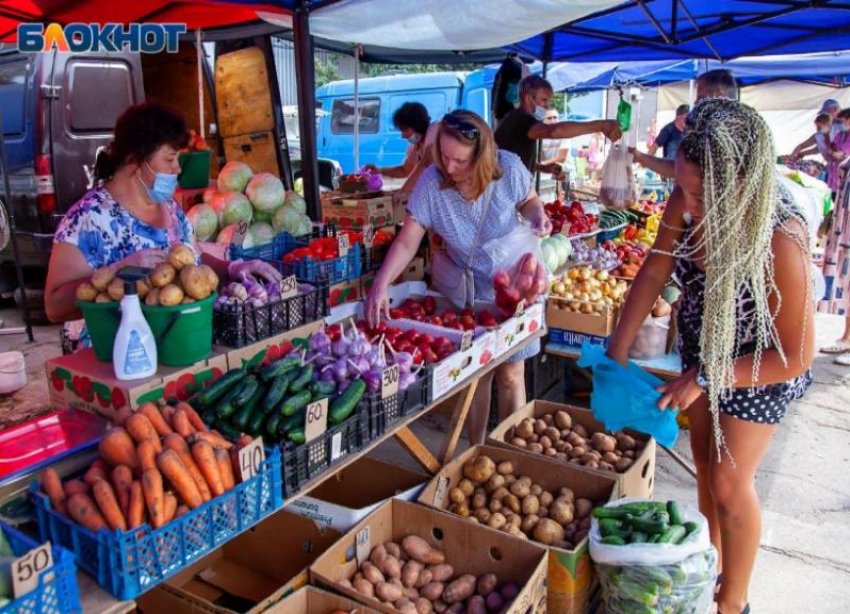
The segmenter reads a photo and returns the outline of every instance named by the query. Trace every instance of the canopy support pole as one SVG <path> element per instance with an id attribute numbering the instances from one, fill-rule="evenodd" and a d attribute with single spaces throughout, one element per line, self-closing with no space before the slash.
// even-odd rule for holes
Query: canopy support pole
<path id="1" fill-rule="evenodd" d="M 354 167 L 353 172 L 357 172 L 360 168 L 359 155 L 360 115 L 359 94 L 360 66 L 360 59 L 362 48 L 358 43 L 354 47 L 354 128 L 353 126 Z"/>
<path id="2" fill-rule="evenodd" d="M 201 138 L 205 140 L 206 136 L 205 119 L 204 90 L 204 67 L 203 69 L 204 56 L 202 38 L 202 31 L 199 27 L 195 32 L 195 40 L 197 60 L 198 95 L 199 107 L 199 134 Z"/>
<path id="3" fill-rule="evenodd" d="M 313 39 L 310 33 L 308 8 L 306 0 L 300 0 L 293 17 L 294 50 L 297 87 L 298 115 L 301 146 L 301 170 L 303 181 L 303 188 L 309 216 L 314 220 L 320 220 L 318 156 L 317 149 L 314 50 Z"/>

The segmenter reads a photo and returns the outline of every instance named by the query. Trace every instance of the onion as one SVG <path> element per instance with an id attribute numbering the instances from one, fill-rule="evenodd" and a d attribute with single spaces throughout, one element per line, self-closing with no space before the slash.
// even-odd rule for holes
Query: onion
<path id="1" fill-rule="evenodd" d="M 361 374 L 361 377 L 367 386 L 367 389 L 373 392 L 377 392 L 381 390 L 382 376 L 382 371 L 378 369 L 371 369 Z"/>
<path id="2" fill-rule="evenodd" d="M 329 349 L 331 345 L 331 341 L 329 337 L 323 329 L 320 329 L 310 337 L 309 342 L 310 347 L 312 350 L 319 351 Z"/>
<path id="3" fill-rule="evenodd" d="M 332 341 L 331 348 L 333 354 L 339 358 L 341 358 L 347 355 L 349 350 L 349 346 L 348 342 L 344 338 L 344 336 L 340 336 L 340 338 L 333 342 Z"/>

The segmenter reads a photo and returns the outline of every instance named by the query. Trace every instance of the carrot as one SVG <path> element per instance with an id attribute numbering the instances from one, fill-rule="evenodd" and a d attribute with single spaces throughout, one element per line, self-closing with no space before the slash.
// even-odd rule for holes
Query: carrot
<path id="1" fill-rule="evenodd" d="M 48 468 L 42 473 L 41 480 L 41 485 L 43 490 L 50 500 L 52 508 L 62 514 L 66 514 L 66 495 L 63 489 L 61 481 L 57 472 L 52 468 Z"/>
<path id="2" fill-rule="evenodd" d="M 149 403 L 144 403 L 138 408 L 137 413 L 143 415 L 148 418 L 148 419 L 160 437 L 167 435 L 173 432 L 171 428 L 157 406 L 153 403 L 147 402 Z"/>
<path id="3" fill-rule="evenodd" d="M 142 489 L 149 517 L 152 525 L 155 529 L 164 525 L 164 505 L 163 478 L 161 473 L 156 469 L 146 469 L 142 475 Z"/>
<path id="4" fill-rule="evenodd" d="M 145 441 L 140 443 L 137 449 L 138 454 L 142 471 L 149 469 L 156 468 L 156 464 L 155 457 L 157 453 L 152 442 L 150 441 Z"/>
<path id="5" fill-rule="evenodd" d="M 204 433 L 209 431 L 209 429 L 200 416 L 192 406 L 185 402 L 179 402 L 176 407 L 183 410 L 186 414 L 189 421 L 193 428 L 198 432 Z"/>
<path id="6" fill-rule="evenodd" d="M 192 444 L 198 441 L 205 441 L 215 448 L 221 448 L 228 450 L 232 448 L 233 444 L 214 432 L 198 432 L 191 435 L 188 439 L 188 443 Z"/>
<path id="7" fill-rule="evenodd" d="M 201 495 L 195 482 L 177 452 L 172 449 L 167 449 L 157 455 L 157 463 L 161 471 L 177 491 L 181 498 L 191 509 L 195 509 L 205 502 Z"/>
<path id="8" fill-rule="evenodd" d="M 67 497 L 80 493 L 81 494 L 88 494 L 90 491 L 90 487 L 83 480 L 77 479 L 73 479 L 64 483 L 64 490 Z"/>
<path id="9" fill-rule="evenodd" d="M 139 460 L 136 452 L 134 440 L 123 427 L 113 427 L 102 436 L 99 446 L 100 457 L 107 463 L 112 466 L 124 464 L 135 470 L 139 467 Z"/>
<path id="10" fill-rule="evenodd" d="M 129 406 L 125 406 L 120 409 L 116 412 L 114 417 L 113 422 L 116 426 L 123 427 L 126 421 L 133 413 Z"/>
<path id="11" fill-rule="evenodd" d="M 225 490 L 215 457 L 214 450 L 210 444 L 204 441 L 197 441 L 191 448 L 192 455 L 198 466 L 201 473 L 206 481 L 213 496 L 220 496 Z"/>
<path id="12" fill-rule="evenodd" d="M 173 415 L 176 410 L 174 406 L 166 404 L 160 410 L 164 418 L 173 430 Z"/>
<path id="13" fill-rule="evenodd" d="M 131 530 L 143 524 L 145 515 L 145 504 L 142 486 L 140 482 L 137 480 L 132 482 L 131 486 L 129 507 L 127 515 L 128 525 Z"/>
<path id="14" fill-rule="evenodd" d="M 95 481 L 92 490 L 94 498 L 99 508 L 109 527 L 114 530 L 119 530 L 126 531 L 127 527 L 126 520 L 119 506 L 118 500 L 114 491 L 108 481 L 100 479 Z"/>
<path id="15" fill-rule="evenodd" d="M 180 504 L 177 508 L 175 512 L 175 518 L 178 518 L 184 515 L 190 511 L 188 507 L 184 504 Z"/>
<path id="16" fill-rule="evenodd" d="M 133 479 L 132 469 L 125 465 L 119 465 L 111 472 L 112 483 L 122 511 L 127 516 L 130 504 L 130 492 Z"/>
<path id="17" fill-rule="evenodd" d="M 194 481 L 203 501 L 210 501 L 212 497 L 209 487 L 203 475 L 196 464 L 185 440 L 177 434 L 173 434 L 164 438 L 165 447 L 172 450 L 176 453 Z"/>
<path id="18" fill-rule="evenodd" d="M 108 473 L 100 465 L 92 464 L 85 474 L 83 480 L 90 488 L 98 480 L 108 480 Z"/>
<path id="19" fill-rule="evenodd" d="M 152 443 L 157 454 L 163 450 L 160 441 L 159 436 L 148 418 L 144 414 L 136 413 L 127 420 L 124 427 L 138 444 L 147 441 Z"/>
<path id="20" fill-rule="evenodd" d="M 242 433 L 238 438 L 236 443 L 238 448 L 242 448 L 252 443 L 253 441 L 252 436 Z"/>
<path id="21" fill-rule="evenodd" d="M 106 522 L 93 500 L 87 494 L 77 493 L 68 498 L 67 503 L 68 514 L 74 520 L 87 529 L 96 532 L 104 528 L 108 528 Z"/>
<path id="22" fill-rule="evenodd" d="M 175 432 L 185 439 L 196 431 L 190 422 L 187 414 L 184 410 L 177 408 L 173 414 L 172 423 Z"/>
<path id="23" fill-rule="evenodd" d="M 171 491 L 164 493 L 164 524 L 166 524 L 174 518 L 178 504 L 176 496 Z"/>
<path id="24" fill-rule="evenodd" d="M 217 447 L 214 452 L 219 471 L 225 491 L 232 489 L 235 485 L 235 481 L 232 464 L 231 463 L 230 456 L 226 450 Z"/>

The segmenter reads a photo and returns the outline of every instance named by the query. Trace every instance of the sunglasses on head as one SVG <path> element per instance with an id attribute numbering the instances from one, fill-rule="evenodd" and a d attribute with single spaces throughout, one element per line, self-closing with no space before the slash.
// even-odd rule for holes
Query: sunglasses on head
<path id="1" fill-rule="evenodd" d="M 442 120 L 443 125 L 451 128 L 467 139 L 477 141 L 480 137 L 480 133 L 478 129 L 475 125 L 456 115 L 448 114 Z"/>

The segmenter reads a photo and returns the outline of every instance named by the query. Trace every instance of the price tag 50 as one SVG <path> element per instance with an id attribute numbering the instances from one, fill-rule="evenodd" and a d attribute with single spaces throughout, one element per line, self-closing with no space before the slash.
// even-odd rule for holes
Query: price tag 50
<path id="1" fill-rule="evenodd" d="M 258 437 L 246 446 L 239 450 L 238 456 L 241 478 L 243 482 L 248 480 L 260 473 L 262 465 L 265 460 L 265 452 L 262 439 Z"/>
<path id="2" fill-rule="evenodd" d="M 305 416 L 305 437 L 306 441 L 310 441 L 326 432 L 327 428 L 328 410 L 328 398 L 309 404 L 306 409 Z"/>
<path id="3" fill-rule="evenodd" d="M 12 562 L 12 575 L 13 593 L 16 599 L 37 588 L 40 576 L 53 567 L 52 550 L 49 541 L 31 550 Z"/>
<path id="4" fill-rule="evenodd" d="M 288 299 L 298 294 L 298 286 L 296 277 L 293 275 L 282 279 L 279 283 L 279 288 L 281 299 Z"/>
<path id="5" fill-rule="evenodd" d="M 337 238 L 338 242 L 338 246 L 339 256 L 342 257 L 346 256 L 348 254 L 350 247 L 350 242 L 348 234 L 340 234 Z"/>
<path id="6" fill-rule="evenodd" d="M 236 228 L 232 235 L 231 242 L 241 246 L 244 242 L 244 240 L 247 234 L 249 226 L 247 221 L 243 220 L 239 220 Z"/>
<path id="7" fill-rule="evenodd" d="M 381 390 L 382 399 L 395 395 L 399 391 L 400 369 L 398 364 L 395 364 L 388 367 L 382 371 Z"/>

